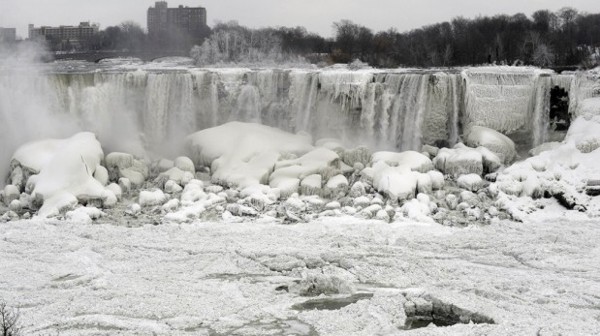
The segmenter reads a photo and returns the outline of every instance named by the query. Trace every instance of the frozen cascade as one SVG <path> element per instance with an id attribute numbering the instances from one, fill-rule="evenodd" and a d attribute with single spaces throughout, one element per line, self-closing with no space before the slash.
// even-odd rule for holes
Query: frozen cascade
<path id="1" fill-rule="evenodd" d="M 244 85 L 241 89 L 241 91 L 237 101 L 237 105 L 233 113 L 230 118 L 230 120 L 235 121 L 241 121 L 248 122 L 261 123 L 261 99 L 260 94 L 258 88 L 252 85 Z"/>
<path id="2" fill-rule="evenodd" d="M 549 124 L 550 104 L 550 93 L 552 82 L 552 78 L 548 75 L 541 75 L 536 79 L 535 90 L 536 89 L 533 109 L 533 115 L 531 128 L 533 132 L 533 147 L 538 146 L 547 141 L 547 135 L 550 123 Z"/>
<path id="3" fill-rule="evenodd" d="M 448 143 L 452 146 L 459 142 L 460 131 L 459 128 L 460 97 L 459 95 L 460 83 L 460 78 L 457 76 L 452 76 L 450 83 L 451 87 L 452 107 L 452 113 L 450 117 L 449 124 L 449 136 Z"/>
<path id="4" fill-rule="evenodd" d="M 317 98 L 318 90 L 318 76 L 314 73 L 303 71 L 294 71 L 290 74 L 291 78 L 290 96 L 292 107 L 292 113 L 295 123 L 295 131 L 302 131 L 311 132 L 311 119 Z"/>
<path id="5" fill-rule="evenodd" d="M 348 145 L 368 145 L 376 149 L 397 150 L 420 150 L 422 144 L 445 146 L 459 142 L 463 127 L 473 124 L 489 127 L 510 135 L 517 132 L 531 138 L 530 143 L 539 144 L 546 139 L 549 90 L 556 84 L 569 92 L 571 114 L 576 114 L 582 100 L 594 95 L 596 79 L 585 73 L 557 75 L 540 69 L 507 67 L 486 67 L 444 72 L 395 70 L 301 69 L 194 69 L 100 70 L 78 73 L 3 72 L 0 76 L 0 117 L 3 143 L 9 144 L 2 154 L 2 162 L 6 161 L 15 147 L 23 142 L 44 137 L 67 137 L 79 129 L 96 133 L 106 150 L 142 153 L 149 148 L 162 155 L 176 156 L 182 140 L 187 134 L 234 120 L 258 122 L 292 132 L 307 131 L 316 139 L 323 137 L 337 137 Z"/>

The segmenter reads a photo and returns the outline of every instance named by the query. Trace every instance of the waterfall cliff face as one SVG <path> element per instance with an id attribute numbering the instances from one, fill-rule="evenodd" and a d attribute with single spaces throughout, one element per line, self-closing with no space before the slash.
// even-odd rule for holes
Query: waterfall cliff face
<path id="1" fill-rule="evenodd" d="M 577 103 L 591 95 L 589 80 L 585 76 L 563 75 L 527 68 L 496 68 L 469 68 L 460 72 L 357 70 L 337 69 L 333 70 L 279 69 L 258 70 L 242 69 L 100 70 L 84 73 L 0 74 L 0 117 L 3 140 L 16 144 L 43 136 L 62 136 L 75 130 L 89 130 L 96 133 L 107 151 L 117 150 L 138 153 L 150 148 L 163 154 L 174 155 L 187 134 L 234 120 L 261 123 L 293 132 L 308 132 L 315 138 L 335 137 L 350 145 L 366 145 L 376 149 L 399 150 L 419 150 L 423 144 L 450 146 L 458 142 L 462 131 L 471 124 L 489 127 L 508 134 L 519 132 L 527 133 L 533 146 L 542 143 L 547 139 L 550 88 L 557 85 L 570 92 L 573 112 L 577 110 Z"/>

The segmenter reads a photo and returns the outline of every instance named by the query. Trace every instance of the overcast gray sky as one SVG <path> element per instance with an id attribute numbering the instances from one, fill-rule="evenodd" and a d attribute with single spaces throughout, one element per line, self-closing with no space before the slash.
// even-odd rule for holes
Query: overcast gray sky
<path id="1" fill-rule="evenodd" d="M 304 26 L 310 31 L 319 33 L 325 36 L 332 36 L 332 23 L 345 18 L 369 27 L 376 31 L 395 27 L 401 32 L 429 24 L 449 20 L 457 16 L 474 17 L 480 14 L 484 15 L 524 13 L 528 15 L 539 9 L 557 10 L 565 6 L 571 6 L 581 11 L 596 13 L 600 12 L 600 0 L 594 0 L 419 0 L 170 0 L 169 6 L 185 5 L 206 7 L 208 11 L 208 22 L 210 26 L 216 21 L 236 20 L 241 24 L 253 27 L 276 26 Z M 37 25 L 73 25 L 83 21 L 97 22 L 103 27 L 114 25 L 127 20 L 133 20 L 146 27 L 146 9 L 155 3 L 150 0 L 1 0 L 0 27 L 17 27 L 19 36 L 26 37 L 28 22 Z"/>

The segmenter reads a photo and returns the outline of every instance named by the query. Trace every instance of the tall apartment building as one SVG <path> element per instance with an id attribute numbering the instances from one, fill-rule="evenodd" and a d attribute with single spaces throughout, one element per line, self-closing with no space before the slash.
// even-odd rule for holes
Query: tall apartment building
<path id="1" fill-rule="evenodd" d="M 201 7 L 187 7 L 181 6 L 174 8 L 169 8 L 166 1 L 159 1 L 155 3 L 155 7 L 149 7 L 147 14 L 147 20 L 148 32 L 151 37 L 159 38 L 172 37 L 177 35 L 186 34 L 190 37 L 194 38 L 203 37 L 207 30 L 207 12 L 205 8 Z"/>
<path id="2" fill-rule="evenodd" d="M 64 26 L 54 27 L 44 26 L 36 28 L 33 24 L 29 24 L 29 39 L 36 40 L 34 39 L 44 38 L 58 45 L 60 49 L 77 49 L 81 48 L 83 44 L 97 34 L 99 29 L 98 25 L 92 24 L 88 22 L 82 22 L 77 26 Z"/>
<path id="3" fill-rule="evenodd" d="M 1 28 L 0 26 L 0 43 L 7 42 L 15 42 L 16 40 L 16 28 Z"/>

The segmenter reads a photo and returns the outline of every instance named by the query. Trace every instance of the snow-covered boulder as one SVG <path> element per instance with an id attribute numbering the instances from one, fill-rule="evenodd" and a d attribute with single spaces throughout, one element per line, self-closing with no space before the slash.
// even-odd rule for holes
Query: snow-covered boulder
<path id="1" fill-rule="evenodd" d="M 462 175 L 457 179 L 457 183 L 459 187 L 467 190 L 475 192 L 478 191 L 483 188 L 483 180 L 480 175 L 474 174 L 469 174 L 465 175 Z"/>
<path id="2" fill-rule="evenodd" d="M 325 197 L 332 197 L 336 195 L 341 192 L 346 192 L 349 186 L 349 183 L 346 177 L 340 174 L 330 178 L 327 182 L 324 189 L 324 193 Z"/>
<path id="3" fill-rule="evenodd" d="M 476 148 L 481 146 L 487 148 L 498 156 L 502 162 L 507 164 L 513 162 L 517 155 L 515 144 L 512 140 L 503 134 L 492 129 L 480 126 L 476 126 L 472 125 L 464 137 L 466 146 Z"/>
<path id="4" fill-rule="evenodd" d="M 160 173 L 154 182 L 159 186 L 162 187 L 168 182 L 166 181 L 172 181 L 176 183 L 181 186 L 185 186 L 190 181 L 194 178 L 194 174 L 191 172 L 183 170 L 177 167 L 173 167 L 164 172 Z"/>
<path id="5" fill-rule="evenodd" d="M 14 153 L 13 160 L 21 165 L 39 173 L 34 179 L 35 181 L 32 191 L 33 196 L 41 206 L 38 215 L 43 218 L 57 215 L 62 211 L 72 208 L 79 202 L 86 203 L 90 202 L 102 204 L 106 200 L 116 198 L 113 194 L 94 178 L 94 173 L 98 168 L 104 156 L 101 146 L 93 133 L 83 132 L 75 135 L 70 138 L 59 140 L 53 139 L 34 142 L 23 145 Z"/>
<path id="6" fill-rule="evenodd" d="M 107 154 L 105 160 L 109 175 L 111 181 L 118 181 L 119 178 L 127 178 L 134 187 L 141 187 L 149 174 L 149 169 L 147 163 L 140 159 L 137 159 L 131 154 L 116 152 Z"/>
<path id="7" fill-rule="evenodd" d="M 373 187 L 378 191 L 386 196 L 393 201 L 400 201 L 412 198 L 416 195 L 418 174 L 420 173 L 411 171 L 408 166 L 391 167 L 384 162 L 380 161 L 374 165 Z"/>
<path id="8" fill-rule="evenodd" d="M 478 151 L 472 148 L 457 145 L 456 147 L 451 149 L 447 148 L 442 148 L 434 159 L 433 161 L 435 168 L 447 175 L 458 176 L 468 174 L 473 174 L 482 175 L 484 171 L 483 160 L 482 154 Z"/>
<path id="9" fill-rule="evenodd" d="M 600 116 L 600 97 L 594 97 L 592 98 L 588 98 L 582 101 L 579 107 L 578 112 L 578 116 L 582 116 L 588 118 L 595 116 Z"/>
<path id="10" fill-rule="evenodd" d="M 6 185 L 4 188 L 2 195 L 3 195 L 3 200 L 6 206 L 9 206 L 13 200 L 15 200 L 19 199 L 20 194 L 19 190 L 16 186 L 12 185 Z"/>
<path id="11" fill-rule="evenodd" d="M 186 142 L 186 147 L 191 158 L 197 167 L 202 166 L 210 166 L 212 174 L 211 178 L 216 183 L 223 185 L 244 187 L 254 184 L 268 184 L 270 174 L 277 161 L 286 154 L 303 155 L 313 149 L 310 136 L 302 134 L 297 135 L 285 132 L 278 129 L 258 124 L 235 122 L 231 122 L 226 124 L 197 132 L 187 137 Z"/>
<path id="12" fill-rule="evenodd" d="M 598 128 L 600 125 L 600 115 L 593 117 L 580 117 L 573 121 L 565 139 L 565 142 L 573 143 L 580 152 L 585 154 L 593 152 L 600 147 L 600 132 L 598 132 Z"/>
<path id="13" fill-rule="evenodd" d="M 317 174 L 313 174 L 304 178 L 301 182 L 300 187 L 300 191 L 302 195 L 318 195 L 322 194 L 322 176 Z"/>
<path id="14" fill-rule="evenodd" d="M 348 166 L 355 167 L 356 164 L 367 165 L 371 161 L 372 153 L 367 147 L 361 146 L 353 149 L 349 149 L 344 151 L 341 157 L 343 162 L 347 164 Z"/>
<path id="15" fill-rule="evenodd" d="M 359 181 L 356 181 L 352 186 L 349 192 L 349 196 L 354 198 L 366 195 L 366 187 L 364 183 Z"/>
<path id="16" fill-rule="evenodd" d="M 294 193 L 299 192 L 300 185 L 300 181 L 309 176 L 317 174 L 322 176 L 323 180 L 340 173 L 340 163 L 339 156 L 334 152 L 325 148 L 317 148 L 296 159 L 279 161 L 275 165 L 275 169 L 269 178 L 269 185 L 273 188 L 279 188 L 282 192 L 284 198 Z M 305 183 L 312 183 L 315 188 L 317 185 L 315 176 Z"/>
<path id="17" fill-rule="evenodd" d="M 372 161 L 373 165 L 379 162 L 384 162 L 388 165 L 392 167 L 398 167 L 403 166 L 409 168 L 410 170 L 425 173 L 433 169 L 433 164 L 431 160 L 426 156 L 421 153 L 413 151 L 407 151 L 398 153 L 394 152 L 377 152 L 373 154 Z"/>
<path id="18" fill-rule="evenodd" d="M 109 175 L 108 170 L 104 167 L 99 165 L 94 173 L 94 178 L 104 186 L 108 185 L 109 179 Z"/>
<path id="19" fill-rule="evenodd" d="M 190 158 L 186 157 L 179 157 L 174 160 L 174 166 L 179 169 L 185 172 L 189 172 L 193 174 L 195 173 L 195 167 L 193 162 Z"/>
<path id="20" fill-rule="evenodd" d="M 155 172 L 160 173 L 164 172 L 174 167 L 175 167 L 175 165 L 174 161 L 166 159 L 161 159 L 154 163 L 153 168 Z"/>
<path id="21" fill-rule="evenodd" d="M 74 210 L 67 212 L 65 216 L 67 220 L 78 223 L 90 223 L 95 220 L 99 219 L 107 214 L 97 208 L 93 207 L 79 207 Z"/>
<path id="22" fill-rule="evenodd" d="M 436 170 L 432 170 L 427 173 L 429 176 L 433 190 L 439 190 L 443 188 L 445 184 L 445 182 L 444 175 L 440 172 Z"/>
<path id="23" fill-rule="evenodd" d="M 168 180 L 165 184 L 164 187 L 164 191 L 169 194 L 173 194 L 181 192 L 183 189 L 178 183 L 172 180 Z"/>
<path id="24" fill-rule="evenodd" d="M 163 192 L 163 191 L 159 189 L 155 189 L 150 191 L 146 190 L 141 191 L 139 195 L 139 202 L 140 206 L 145 207 L 151 206 L 162 205 L 168 198 Z"/>
<path id="25" fill-rule="evenodd" d="M 122 189 L 119 185 L 115 183 L 110 183 L 106 188 L 112 192 L 118 200 L 121 200 L 122 198 L 123 193 Z"/>

